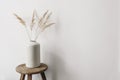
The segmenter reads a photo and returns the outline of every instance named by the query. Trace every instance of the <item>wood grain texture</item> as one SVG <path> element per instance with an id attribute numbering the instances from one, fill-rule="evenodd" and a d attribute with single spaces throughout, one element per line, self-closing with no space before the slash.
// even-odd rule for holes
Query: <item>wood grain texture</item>
<path id="1" fill-rule="evenodd" d="M 26 79 L 31 80 L 32 80 L 32 74 L 28 74 L 28 78 Z"/>
<path id="2" fill-rule="evenodd" d="M 24 80 L 25 78 L 25 74 L 21 74 L 20 79 L 20 80 Z"/>
<path id="3" fill-rule="evenodd" d="M 33 68 L 28 68 L 24 65 L 26 64 L 22 64 L 16 67 L 16 71 L 19 73 L 24 74 L 34 74 L 43 72 L 47 70 L 48 66 L 46 64 L 42 63 L 41 64 L 39 67 Z"/>
<path id="4" fill-rule="evenodd" d="M 46 77 L 44 72 L 39 73 L 41 74 L 42 80 L 46 80 Z"/>

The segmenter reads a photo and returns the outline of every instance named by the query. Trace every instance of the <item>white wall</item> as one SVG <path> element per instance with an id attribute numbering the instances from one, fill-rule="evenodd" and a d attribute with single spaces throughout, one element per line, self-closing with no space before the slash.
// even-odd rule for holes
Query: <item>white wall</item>
<path id="1" fill-rule="evenodd" d="M 27 42 L 28 42 L 28 38 L 24 29 L 17 21 L 13 15 L 14 12 L 25 18 L 31 16 L 33 9 L 37 9 L 38 13 L 43 13 L 46 9 L 50 9 L 53 13 L 53 18 L 56 22 L 56 25 L 48 29 L 42 34 L 38 40 L 41 44 L 41 48 L 42 62 L 48 64 L 49 68 L 46 72 L 47 79 L 50 80 L 115 80 L 119 79 L 118 66 L 118 31 L 117 18 L 118 14 L 117 11 L 118 7 L 118 3 L 117 0 L 0 0 L 0 38 L 0 55 L 0 80 L 18 80 L 19 76 L 19 74 L 15 72 L 15 67 L 20 64 L 25 62 L 25 53 L 24 48 Z"/>

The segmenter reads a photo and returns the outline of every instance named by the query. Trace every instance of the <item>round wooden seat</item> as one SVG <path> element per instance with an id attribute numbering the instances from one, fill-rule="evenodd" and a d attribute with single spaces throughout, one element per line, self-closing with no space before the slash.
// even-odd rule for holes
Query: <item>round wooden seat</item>
<path id="1" fill-rule="evenodd" d="M 48 66 L 45 64 L 41 63 L 39 67 L 33 68 L 28 68 L 24 65 L 26 64 L 22 64 L 16 67 L 16 71 L 19 73 L 26 74 L 34 74 L 42 72 L 46 70 L 47 70 Z"/>
<path id="2" fill-rule="evenodd" d="M 28 80 L 32 80 L 32 74 L 35 74 L 40 73 L 43 80 L 46 80 L 46 77 L 44 71 L 46 71 L 48 67 L 46 64 L 42 63 L 41 63 L 39 67 L 33 68 L 29 68 L 25 66 L 25 64 L 18 65 L 16 68 L 16 71 L 21 74 L 20 80 L 24 80 L 25 79 L 25 75 L 28 75 Z"/>

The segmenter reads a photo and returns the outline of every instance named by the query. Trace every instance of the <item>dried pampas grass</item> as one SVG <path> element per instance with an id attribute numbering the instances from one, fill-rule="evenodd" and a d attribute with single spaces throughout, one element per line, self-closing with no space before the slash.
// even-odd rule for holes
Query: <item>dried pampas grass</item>
<path id="1" fill-rule="evenodd" d="M 34 29 L 35 31 L 34 32 L 36 32 L 36 34 L 34 39 L 36 41 L 36 39 L 38 38 L 39 35 L 39 33 L 43 32 L 47 28 L 51 26 L 56 23 L 50 23 L 50 21 L 49 20 L 52 14 L 52 13 L 47 10 L 43 15 L 39 17 L 37 14 L 37 12 L 34 10 L 32 15 L 32 19 L 31 19 L 30 25 L 27 26 L 25 22 L 21 17 L 18 16 L 17 14 L 14 13 L 14 15 L 19 21 L 24 26 L 27 27 L 31 30 L 31 34 L 28 32 L 28 30 L 27 31 L 29 38 L 31 40 L 32 32 L 33 32 L 33 28 L 35 28 L 36 25 L 35 24 L 37 24 L 37 28 L 36 29 Z M 39 32 L 38 32 L 39 29 Z M 27 28 L 26 28 L 27 29 Z"/>
<path id="2" fill-rule="evenodd" d="M 26 25 L 25 21 L 16 14 L 14 12 L 14 16 L 16 16 L 16 17 L 20 22 L 22 25 L 26 26 Z"/>

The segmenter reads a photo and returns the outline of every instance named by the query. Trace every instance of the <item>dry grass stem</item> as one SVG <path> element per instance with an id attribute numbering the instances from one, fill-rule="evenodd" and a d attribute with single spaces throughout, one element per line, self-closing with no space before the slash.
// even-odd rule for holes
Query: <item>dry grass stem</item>
<path id="1" fill-rule="evenodd" d="M 44 13 L 43 18 L 45 18 L 48 13 L 48 10 Z"/>
<path id="2" fill-rule="evenodd" d="M 43 21 L 47 15 L 48 13 L 48 9 L 39 20 L 39 24 L 42 25 Z M 41 26 L 40 25 L 40 27 L 41 27 Z"/>
<path id="3" fill-rule="evenodd" d="M 48 20 L 52 14 L 52 12 L 48 14 L 46 18 L 46 20 Z"/>
<path id="4" fill-rule="evenodd" d="M 46 25 L 47 24 L 49 19 L 52 14 L 53 13 L 49 13 L 46 17 L 45 21 L 44 21 L 43 25 Z"/>
<path id="5" fill-rule="evenodd" d="M 14 12 L 14 16 L 16 16 L 16 17 L 20 22 L 22 25 L 26 26 L 26 25 L 25 21 L 16 14 Z"/>
<path id="6" fill-rule="evenodd" d="M 34 10 L 32 14 L 32 18 L 30 24 L 28 28 L 26 27 L 26 31 L 27 31 L 27 33 L 30 40 L 33 40 L 32 35 L 34 35 L 35 36 L 34 39 L 36 41 L 37 38 L 37 39 L 40 33 L 43 32 L 45 29 L 53 25 L 53 24 L 55 24 L 55 23 L 50 23 L 49 20 L 52 14 L 52 12 L 49 13 L 49 11 L 48 10 L 40 17 L 37 15 L 37 12 Z M 13 15 L 16 16 L 16 18 L 19 20 L 22 25 L 26 26 L 26 24 L 24 20 L 16 14 Z M 36 25 L 37 25 L 37 26 Z M 35 26 L 36 26 L 36 27 Z M 30 30 L 30 31 L 29 31 Z M 34 34 L 35 33 L 35 34 Z"/>
<path id="7" fill-rule="evenodd" d="M 42 30 L 43 31 L 47 28 L 55 24 L 56 23 L 50 23 L 46 25 L 45 25 Z"/>
<path id="8" fill-rule="evenodd" d="M 31 26 L 31 31 L 35 23 L 35 17 L 34 19 L 35 15 L 35 9 L 33 12 L 31 23 L 30 28 Z"/>

